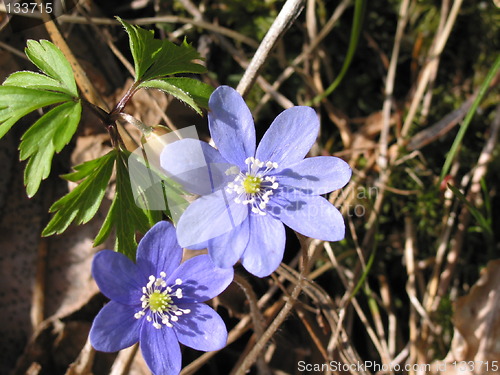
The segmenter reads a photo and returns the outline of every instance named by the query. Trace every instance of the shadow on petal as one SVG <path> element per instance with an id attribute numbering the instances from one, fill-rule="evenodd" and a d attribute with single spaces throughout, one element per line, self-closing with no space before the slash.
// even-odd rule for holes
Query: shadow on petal
<path id="1" fill-rule="evenodd" d="M 314 194 L 314 190 L 311 188 L 296 187 L 287 185 L 280 185 L 278 189 L 277 194 L 286 195 L 294 195 L 298 193 L 299 194 Z"/>
<path id="2" fill-rule="evenodd" d="M 305 175 L 295 172 L 290 168 L 285 168 L 287 169 L 283 169 L 279 174 L 284 175 L 292 179 L 301 180 L 316 181 L 320 181 L 320 180 L 317 176 L 311 175 Z"/>
<path id="3" fill-rule="evenodd" d="M 348 164 L 340 158 L 327 156 L 319 156 L 305 159 L 293 165 L 288 166 L 275 174 L 281 187 L 294 187 L 300 189 L 304 192 L 307 191 L 308 194 L 321 195 L 341 188 L 348 183 L 352 175 L 352 171 Z"/>
<path id="4" fill-rule="evenodd" d="M 201 284 L 196 280 L 192 279 L 182 279 L 182 286 L 183 295 L 189 296 L 188 301 L 195 300 L 199 301 L 201 300 L 205 301 L 209 299 L 214 298 L 208 295 L 209 287 L 205 285 Z M 178 299 L 174 296 L 174 300 L 176 304 L 182 303 L 183 299 Z"/>
<path id="5" fill-rule="evenodd" d="M 185 345 L 198 350 L 209 351 L 220 349 L 225 346 L 227 339 L 227 331 L 224 323 L 221 317 L 212 308 L 205 304 L 194 304 L 188 303 L 178 306 L 181 308 L 190 309 L 191 312 L 180 317 L 178 321 L 174 324 L 174 329 L 180 342 Z"/>
<path id="6" fill-rule="evenodd" d="M 205 324 L 211 320 L 212 320 L 212 316 L 205 314 L 193 314 L 193 316 L 184 327 L 178 326 L 176 327 L 176 331 L 186 336 L 194 337 L 204 335 L 204 331 L 199 327 Z"/>
<path id="7" fill-rule="evenodd" d="M 278 218 L 286 225 L 296 231 L 308 237 L 329 241 L 338 241 L 344 238 L 345 234 L 345 226 L 343 218 L 338 209 L 322 196 L 308 195 L 297 192 L 293 193 L 285 196 L 276 197 L 269 206 L 269 213 Z"/>

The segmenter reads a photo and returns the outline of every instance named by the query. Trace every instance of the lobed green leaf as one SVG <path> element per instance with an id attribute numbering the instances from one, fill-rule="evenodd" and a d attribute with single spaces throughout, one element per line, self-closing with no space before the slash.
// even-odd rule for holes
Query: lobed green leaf
<path id="1" fill-rule="evenodd" d="M 3 86 L 13 86 L 45 90 L 61 92 L 65 93 L 65 88 L 62 83 L 46 75 L 29 71 L 20 71 L 12 74 L 4 81 Z"/>
<path id="2" fill-rule="evenodd" d="M 81 224 L 86 223 L 94 217 L 97 211 L 100 206 L 113 171 L 113 166 L 117 156 L 116 149 L 97 159 L 84 163 L 79 166 L 81 171 L 86 171 L 80 175 L 84 180 L 73 190 L 54 203 L 50 208 L 50 212 L 56 212 L 42 233 L 42 236 L 48 236 L 64 232 L 71 223 Z"/>
<path id="3" fill-rule="evenodd" d="M 202 115 L 201 107 L 208 108 L 208 101 L 210 96 L 213 91 L 213 87 L 195 79 L 184 77 L 169 77 L 160 79 L 145 81 L 138 87 L 149 88 L 155 88 L 172 95 L 192 107 L 198 114 Z"/>
<path id="4" fill-rule="evenodd" d="M 30 88 L 9 86 L 0 86 L 0 138 L 2 138 L 18 120 L 37 109 L 50 105 L 72 100 L 74 99 L 66 94 Z"/>
<path id="5" fill-rule="evenodd" d="M 137 232 L 145 233 L 154 223 L 151 212 L 147 212 L 138 207 L 135 203 L 127 169 L 127 156 L 124 152 L 118 151 L 116 162 L 116 190 L 114 198 L 106 218 L 99 232 L 94 240 L 94 246 L 101 244 L 110 234 L 114 227 L 116 232 L 115 250 L 135 259 L 135 254 L 137 246 L 136 235 Z"/>
<path id="6" fill-rule="evenodd" d="M 38 42 L 33 40 L 28 40 L 25 52 L 29 59 L 42 71 L 50 77 L 61 83 L 61 86 L 64 92 L 73 97 L 78 97 L 78 91 L 71 66 L 61 51 L 52 43 L 46 40 L 42 40 Z"/>
<path id="7" fill-rule="evenodd" d="M 75 171 L 67 174 L 61 175 L 61 177 L 69 181 L 78 182 L 84 179 L 92 173 L 92 172 L 98 168 L 101 162 L 101 158 L 97 158 L 83 163 L 73 167 Z"/>
<path id="8" fill-rule="evenodd" d="M 185 41 L 179 46 L 167 40 L 162 41 L 154 38 L 154 32 L 129 24 L 118 17 L 118 21 L 121 22 L 129 36 L 129 41 L 130 47 L 134 61 L 135 71 L 135 82 L 144 81 L 179 73 L 205 73 L 206 67 L 192 61 L 201 57 L 194 48 Z"/>
<path id="9" fill-rule="evenodd" d="M 8 77 L 0 88 L 0 139 L 21 118 L 33 111 L 53 104 L 64 103 L 52 109 L 35 122 L 23 136 L 19 147 L 21 161 L 29 158 L 24 175 L 27 193 L 29 197 L 33 196 L 37 191 L 42 180 L 48 177 L 54 153 L 59 152 L 71 139 L 80 120 L 82 108 L 78 99 L 78 91 L 71 66 L 61 51 L 51 42 L 44 40 L 39 42 L 28 40 L 25 52 L 28 57 L 44 74 L 27 71 L 15 72 Z"/>
<path id="10" fill-rule="evenodd" d="M 193 73 L 200 74 L 206 72 L 206 68 L 202 65 L 194 62 L 192 60 L 201 59 L 201 57 L 197 51 L 185 40 L 179 46 L 167 40 L 164 40 L 160 51 L 155 57 L 155 62 L 148 70 L 142 80 L 148 80 L 180 73 Z"/>
<path id="11" fill-rule="evenodd" d="M 35 122 L 24 134 L 21 139 L 20 150 L 20 160 L 29 160 L 25 170 L 24 177 L 28 196 L 31 197 L 36 193 L 42 180 L 48 177 L 51 168 L 51 164 L 54 154 L 60 152 L 63 148 L 71 139 L 77 128 L 81 115 L 82 108 L 80 102 L 75 102 L 71 101 L 60 105 L 52 109 Z"/>
<path id="12" fill-rule="evenodd" d="M 133 58 L 135 67 L 136 81 L 138 81 L 142 78 L 146 71 L 154 62 L 154 58 L 158 53 L 162 47 L 162 43 L 160 40 L 154 39 L 154 31 L 150 30 L 146 30 L 137 26 L 129 24 L 117 16 L 118 21 L 123 25 L 129 37 L 129 43 Z"/>

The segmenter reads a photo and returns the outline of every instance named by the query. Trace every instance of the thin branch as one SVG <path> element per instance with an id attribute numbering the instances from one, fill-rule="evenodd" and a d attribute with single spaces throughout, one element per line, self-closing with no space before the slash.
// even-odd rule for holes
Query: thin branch
<path id="1" fill-rule="evenodd" d="M 380 154 L 378 160 L 378 164 L 381 169 L 387 168 L 387 161 L 388 139 L 391 115 L 391 109 L 393 105 L 393 97 L 394 85 L 396 74 L 396 69 L 399 56 L 400 47 L 403 35 L 408 19 L 409 14 L 408 11 L 410 0 L 403 0 L 400 7 L 399 17 L 392 54 L 386 80 L 385 93 L 385 97 L 382 114 L 383 116 L 383 123 L 380 138 Z"/>
<path id="2" fill-rule="evenodd" d="M 257 359 L 263 349 L 281 325 L 285 320 L 292 309 L 302 289 L 302 277 L 300 277 L 290 296 L 277 316 L 259 339 L 253 348 L 244 359 L 241 365 L 235 373 L 235 375 L 245 375 L 250 369 Z"/>
<path id="3" fill-rule="evenodd" d="M 298 65 L 302 63 L 309 55 L 315 51 L 323 40 L 331 31 L 336 25 L 338 21 L 352 0 L 343 0 L 337 7 L 332 15 L 320 32 L 301 53 L 301 54 L 294 59 L 274 81 L 272 88 L 277 91 L 281 85 L 297 70 Z M 271 94 L 266 93 L 259 102 L 253 112 L 256 115 L 271 98 Z"/>
<path id="4" fill-rule="evenodd" d="M 433 49 L 430 52 L 430 60 L 424 68 L 422 75 L 419 82 L 409 110 L 402 128 L 401 135 L 401 140 L 405 138 L 408 134 L 419 105 L 422 99 L 425 90 L 431 78 L 431 74 L 434 70 L 434 66 L 438 64 L 438 58 L 441 54 L 449 37 L 453 26 L 455 22 L 463 0 L 455 0 L 442 33 L 436 35 L 436 42 Z"/>
<path id="5" fill-rule="evenodd" d="M 238 85 L 237 90 L 242 96 L 246 95 L 255 81 L 259 73 L 269 54 L 275 45 L 277 41 L 300 13 L 303 7 L 304 0 L 287 0 L 287 1 L 271 26 L 261 43 Z"/>

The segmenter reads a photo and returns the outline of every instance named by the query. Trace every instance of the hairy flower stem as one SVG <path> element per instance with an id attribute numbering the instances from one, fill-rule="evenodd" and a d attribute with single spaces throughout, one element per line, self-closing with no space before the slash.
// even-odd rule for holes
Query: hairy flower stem
<path id="1" fill-rule="evenodd" d="M 115 124 L 115 120 L 113 120 L 108 112 L 100 107 L 86 100 L 82 100 L 82 104 L 91 110 L 99 119 L 108 132 L 109 133 L 112 145 L 114 148 L 118 148 L 120 144 L 122 144 L 120 136 Z"/>
<path id="2" fill-rule="evenodd" d="M 128 122 L 138 129 L 143 135 L 147 137 L 148 136 L 152 133 L 153 129 L 153 128 L 146 125 L 145 124 L 134 117 L 128 114 L 124 113 L 119 113 L 117 114 L 112 116 L 112 119 L 115 120 L 121 119 Z"/>
<path id="3" fill-rule="evenodd" d="M 150 134 L 152 130 L 147 126 L 132 116 L 122 112 L 124 108 L 138 89 L 141 82 L 137 81 L 132 85 L 109 113 L 100 107 L 84 99 L 83 102 L 101 121 L 110 135 L 112 144 L 115 148 L 124 143 L 121 138 L 121 137 L 116 125 L 116 120 L 122 119 L 130 123 L 136 127 L 146 136 Z"/>
<path id="4" fill-rule="evenodd" d="M 140 81 L 136 81 L 128 90 L 115 106 L 110 113 L 111 118 L 112 117 L 117 114 L 122 112 L 124 108 L 138 89 L 138 85 L 139 86 L 141 82 Z"/>

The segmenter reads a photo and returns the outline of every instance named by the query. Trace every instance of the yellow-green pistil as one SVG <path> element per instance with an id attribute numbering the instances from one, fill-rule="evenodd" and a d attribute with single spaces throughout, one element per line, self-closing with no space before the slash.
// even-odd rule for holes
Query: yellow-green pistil
<path id="1" fill-rule="evenodd" d="M 155 291 L 149 296 L 149 307 L 152 312 L 156 312 L 165 310 L 169 307 L 170 307 L 172 303 L 172 299 L 169 294 L 168 295 L 165 290 L 164 292 Z"/>
<path id="2" fill-rule="evenodd" d="M 261 177 L 253 176 L 248 173 L 247 172 L 247 176 L 243 181 L 243 187 L 246 193 L 249 194 L 254 194 L 260 191 L 260 187 L 262 182 L 262 178 Z"/>
<path id="3" fill-rule="evenodd" d="M 135 319 L 139 319 L 146 315 L 146 320 L 152 323 L 156 329 L 161 329 L 163 324 L 168 327 L 173 327 L 172 322 L 178 321 L 178 317 L 191 312 L 190 309 L 182 309 L 175 305 L 172 297 L 174 296 L 179 299 L 183 298 L 182 290 L 179 286 L 183 284 L 181 279 L 176 279 L 174 287 L 168 286 L 165 280 L 166 276 L 166 272 L 160 272 L 160 278 L 153 275 L 149 276 L 149 281 L 146 286 L 142 288 L 143 295 L 140 300 L 142 303 L 142 310 L 134 314 Z M 177 288 L 173 290 L 176 286 Z"/>
<path id="4" fill-rule="evenodd" d="M 268 176 L 267 174 L 274 169 L 278 168 L 278 164 L 270 161 L 264 163 L 254 157 L 250 157 L 245 160 L 249 170 L 245 173 L 238 171 L 235 179 L 227 185 L 226 191 L 229 193 L 236 193 L 237 195 L 234 199 L 235 202 L 251 206 L 251 212 L 261 215 L 266 215 L 265 209 L 270 197 L 279 186 L 275 176 Z M 225 173 L 232 172 L 232 167 Z"/>

